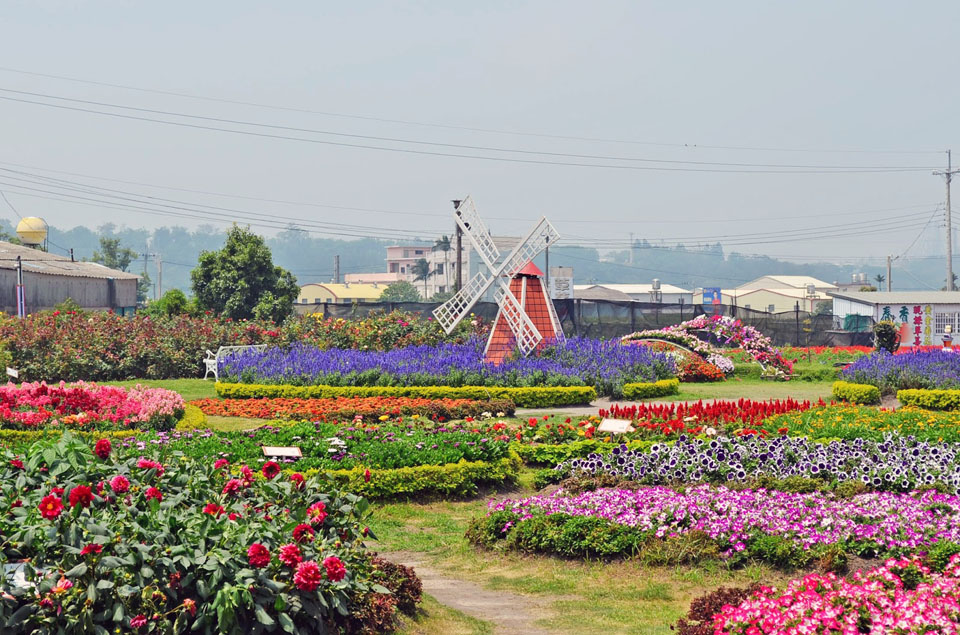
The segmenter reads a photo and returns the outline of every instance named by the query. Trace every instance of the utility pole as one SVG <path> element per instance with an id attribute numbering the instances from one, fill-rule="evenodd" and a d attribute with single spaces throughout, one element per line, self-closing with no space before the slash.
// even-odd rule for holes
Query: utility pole
<path id="1" fill-rule="evenodd" d="M 335 254 L 334 259 L 334 283 L 339 284 L 340 282 L 340 256 Z"/>
<path id="2" fill-rule="evenodd" d="M 630 240 L 629 249 L 628 263 L 633 266 L 634 262 L 634 236 L 633 232 L 630 232 L 629 235 Z"/>
<path id="3" fill-rule="evenodd" d="M 932 174 L 945 177 L 946 187 L 946 203 L 945 207 L 946 221 L 946 285 L 945 287 L 947 291 L 954 291 L 952 259 L 952 234 L 951 191 L 951 181 L 954 174 L 960 173 L 960 169 L 956 170 L 952 170 L 951 155 L 951 150 L 947 150 L 947 167 L 946 171 L 936 171 Z"/>
<path id="4" fill-rule="evenodd" d="M 456 280 L 456 291 L 459 292 L 462 287 L 462 267 L 463 263 L 462 258 L 462 231 L 458 222 L 455 227 L 456 231 L 456 267 L 457 271 Z M 452 200 L 455 210 L 459 208 L 461 200 L 456 199 Z"/>
<path id="5" fill-rule="evenodd" d="M 886 261 L 887 265 L 886 272 L 887 270 L 886 283 L 886 289 L 889 293 L 892 289 L 892 282 L 891 277 L 892 273 L 892 257 L 888 254 Z"/>
<path id="6" fill-rule="evenodd" d="M 549 249 L 549 243 L 545 250 L 545 284 L 547 295 L 548 300 L 552 301 L 552 297 L 550 291 L 550 272 Z"/>
<path id="7" fill-rule="evenodd" d="M 23 273 L 21 256 L 18 255 L 16 264 L 17 272 L 17 283 L 16 287 L 17 303 L 17 311 L 18 317 L 22 319 L 26 317 L 25 306 L 25 298 L 23 282 Z"/>
<path id="8" fill-rule="evenodd" d="M 162 254 L 156 254 L 157 270 L 158 279 L 157 282 L 157 299 L 163 296 L 162 283 Z"/>

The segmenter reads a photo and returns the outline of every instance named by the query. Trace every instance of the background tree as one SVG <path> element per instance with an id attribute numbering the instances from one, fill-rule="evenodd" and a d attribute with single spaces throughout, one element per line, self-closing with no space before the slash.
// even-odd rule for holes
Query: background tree
<path id="1" fill-rule="evenodd" d="M 126 272 L 131 263 L 139 257 L 138 253 L 129 247 L 121 247 L 121 239 L 102 236 L 99 239 L 99 249 L 94 251 L 91 260 L 110 268 Z M 143 304 L 147 299 L 152 282 L 145 270 L 137 284 L 137 304 Z"/>
<path id="2" fill-rule="evenodd" d="M 413 284 L 405 281 L 400 281 L 391 284 L 382 292 L 379 298 L 379 302 L 419 302 L 421 298 L 419 293 Z"/>
<path id="3" fill-rule="evenodd" d="M 880 288 L 885 280 L 887 278 L 882 274 L 877 274 L 874 278 L 874 279 L 877 283 L 877 287 Z"/>
<path id="4" fill-rule="evenodd" d="M 455 295 L 453 291 L 445 291 L 443 292 L 439 292 L 430 297 L 429 300 L 430 302 L 439 303 L 445 302 Z"/>
<path id="5" fill-rule="evenodd" d="M 191 279 L 194 293 L 199 310 L 209 310 L 221 316 L 236 319 L 267 319 L 280 322 L 291 314 L 294 302 L 299 294 L 299 288 L 293 274 L 273 264 L 271 253 L 263 238 L 244 228 L 235 225 L 228 231 L 225 246 L 220 251 L 201 251 L 197 268 L 191 270 Z"/>
<path id="6" fill-rule="evenodd" d="M 412 271 L 415 281 L 423 281 L 424 285 L 423 297 L 426 297 L 427 293 L 427 280 L 431 273 L 429 263 L 426 259 L 422 258 L 417 260 L 412 267 Z"/>
<path id="7" fill-rule="evenodd" d="M 189 300 L 185 294 L 179 289 L 171 289 L 164 293 L 160 299 L 147 305 L 141 312 L 147 315 L 154 316 L 172 316 L 196 313 L 195 302 Z"/>
<path id="8" fill-rule="evenodd" d="M 451 241 L 449 236 L 445 235 L 435 241 L 433 248 L 435 250 L 440 249 L 444 254 L 444 281 L 445 289 L 449 290 L 450 286 L 449 277 L 449 253 L 451 249 Z"/>

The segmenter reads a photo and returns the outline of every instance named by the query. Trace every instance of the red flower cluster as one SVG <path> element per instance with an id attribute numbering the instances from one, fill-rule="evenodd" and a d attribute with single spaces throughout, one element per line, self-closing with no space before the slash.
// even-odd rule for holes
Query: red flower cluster
<path id="1" fill-rule="evenodd" d="M 802 412 L 814 406 L 827 405 L 821 400 L 815 403 L 790 399 L 770 401 L 756 401 L 741 399 L 737 401 L 716 401 L 706 405 L 701 401 L 696 403 L 640 404 L 625 406 L 614 404 L 608 409 L 601 409 L 598 414 L 602 418 L 632 419 L 635 427 L 668 435 L 685 433 L 700 434 L 704 428 L 714 426 L 720 427 L 734 425 L 758 428 L 763 420 L 769 417 L 790 412 Z"/>
<path id="2" fill-rule="evenodd" d="M 322 574 L 320 568 L 315 561 L 305 561 L 299 563 L 293 578 L 297 588 L 303 591 L 313 591 L 319 586 L 322 581 Z"/>
<path id="3" fill-rule="evenodd" d="M 145 496 L 146 500 L 154 499 L 161 503 L 163 497 L 162 493 L 158 488 L 154 487 L 150 487 L 145 491 Z"/>
<path id="4" fill-rule="evenodd" d="M 307 524 L 298 524 L 293 531 L 293 537 L 296 543 L 311 542 L 315 534 L 313 527 Z"/>
<path id="5" fill-rule="evenodd" d="M 109 439 L 104 438 L 97 441 L 94 448 L 94 452 L 99 459 L 106 460 L 110 456 L 112 449 L 112 445 Z"/>
<path id="6" fill-rule="evenodd" d="M 280 466 L 277 462 L 273 461 L 268 461 L 263 464 L 261 471 L 263 475 L 267 480 L 271 480 L 280 474 L 281 470 Z"/>
<path id="7" fill-rule="evenodd" d="M 250 565 L 257 568 L 261 568 L 265 567 L 270 563 L 271 557 L 269 550 L 263 545 L 259 543 L 253 543 L 249 548 L 247 552 L 248 560 Z"/>
<path id="8" fill-rule="evenodd" d="M 48 519 L 55 519 L 60 515 L 64 507 L 61 499 L 57 496 L 53 494 L 49 494 L 41 499 L 41 501 L 38 507 L 42 517 Z"/>
<path id="9" fill-rule="evenodd" d="M 338 558 L 334 556 L 330 556 L 323 561 L 323 564 L 326 570 L 327 576 L 331 581 L 336 582 L 340 581 L 345 577 L 346 569 L 342 561 Z"/>
<path id="10" fill-rule="evenodd" d="M 83 556 L 93 554 L 100 554 L 102 551 L 102 545 L 93 543 L 91 543 L 82 548 L 79 555 Z"/>
<path id="11" fill-rule="evenodd" d="M 298 546 L 293 543 L 288 543 L 288 544 L 281 546 L 278 553 L 278 558 L 282 563 L 291 568 L 295 568 L 302 560 L 302 555 Z"/>
<path id="12" fill-rule="evenodd" d="M 212 515 L 218 517 L 224 513 L 225 509 L 221 506 L 214 503 L 209 503 L 203 508 L 202 512 L 206 514 Z"/>
<path id="13" fill-rule="evenodd" d="M 85 508 L 90 506 L 93 501 L 93 496 L 91 488 L 85 485 L 81 485 L 73 488 L 69 495 L 69 503 L 71 507 L 75 507 L 78 505 Z"/>
<path id="14" fill-rule="evenodd" d="M 123 494 L 129 491 L 130 484 L 128 479 L 121 475 L 115 475 L 109 482 L 111 489 L 117 494 Z"/>
<path id="15" fill-rule="evenodd" d="M 312 525 L 319 525 L 323 523 L 327 516 L 325 509 L 325 504 L 322 502 L 317 502 L 309 507 L 307 510 L 307 518 Z"/>

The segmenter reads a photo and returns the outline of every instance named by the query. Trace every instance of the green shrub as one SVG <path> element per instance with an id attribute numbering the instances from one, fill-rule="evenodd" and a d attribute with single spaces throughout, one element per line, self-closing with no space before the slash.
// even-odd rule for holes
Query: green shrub
<path id="1" fill-rule="evenodd" d="M 936 571 L 941 572 L 945 569 L 951 557 L 960 553 L 960 544 L 954 542 L 944 541 L 939 541 L 928 548 L 925 560 L 929 567 Z"/>
<path id="2" fill-rule="evenodd" d="M 565 514 L 537 515 L 522 520 L 511 512 L 503 511 L 475 519 L 471 522 L 466 535 L 472 543 L 488 547 L 497 546 L 502 540 L 505 547 L 528 553 L 550 553 L 574 557 L 607 557 L 637 554 L 646 534 L 642 530 L 618 524 L 594 516 L 573 516 Z"/>
<path id="3" fill-rule="evenodd" d="M 431 399 L 456 398 L 481 400 L 488 399 L 510 399 L 517 407 L 538 408 L 588 404 L 598 397 L 594 387 L 576 386 L 550 387 L 507 387 L 463 386 L 459 387 L 437 386 L 329 386 L 319 385 L 303 386 L 229 383 L 218 382 L 215 387 L 219 397 L 236 399 L 251 398 L 323 398 L 384 396 L 415 397 Z"/>
<path id="4" fill-rule="evenodd" d="M 833 397 L 839 401 L 843 401 L 855 404 L 865 405 L 880 404 L 880 391 L 878 387 L 866 384 L 859 384 L 842 381 L 837 381 L 833 383 L 832 391 Z"/>
<path id="5" fill-rule="evenodd" d="M 885 320 L 876 323 L 873 328 L 875 349 L 879 351 L 882 350 L 892 353 L 896 351 L 899 345 L 899 329 L 896 323 L 891 320 Z"/>
<path id="6" fill-rule="evenodd" d="M 623 398 L 629 400 L 635 400 L 659 397 L 678 394 L 680 385 L 679 379 L 675 378 L 670 378 L 651 383 L 630 383 L 624 384 L 623 391 Z"/>
<path id="7" fill-rule="evenodd" d="M 904 407 L 908 405 L 930 410 L 960 410 L 960 390 L 930 389 L 905 389 L 897 391 L 897 398 Z"/>
<path id="8" fill-rule="evenodd" d="M 176 425 L 176 429 L 181 430 L 187 430 L 205 428 L 207 427 L 207 422 L 206 415 L 197 407 L 186 403 L 184 409 L 184 413 Z"/>
<path id="9" fill-rule="evenodd" d="M 609 443 L 596 439 L 586 439 L 562 444 L 539 444 L 535 445 L 516 443 L 511 444 L 514 451 L 529 465 L 556 465 L 572 458 L 581 458 L 593 453 L 602 454 L 609 454 L 614 448 L 619 447 L 620 443 Z M 630 450 L 645 450 L 653 445 L 656 441 L 638 440 L 625 443 Z"/>

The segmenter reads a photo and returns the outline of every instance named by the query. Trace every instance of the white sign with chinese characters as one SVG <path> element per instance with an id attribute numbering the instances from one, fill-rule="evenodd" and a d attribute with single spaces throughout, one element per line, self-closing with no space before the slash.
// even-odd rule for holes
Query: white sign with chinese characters
<path id="1" fill-rule="evenodd" d="M 607 419 L 603 419 L 597 429 L 598 432 L 606 432 L 614 434 L 621 434 L 634 431 L 631 420 Z"/>

